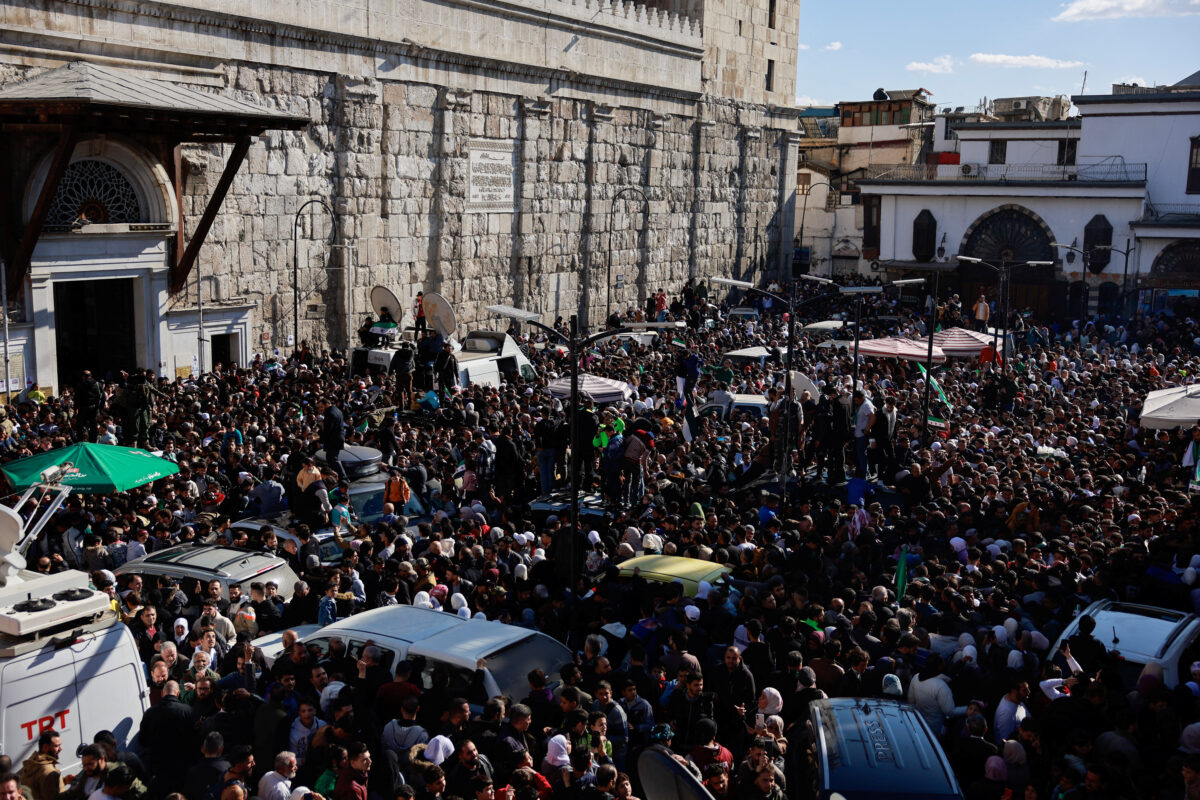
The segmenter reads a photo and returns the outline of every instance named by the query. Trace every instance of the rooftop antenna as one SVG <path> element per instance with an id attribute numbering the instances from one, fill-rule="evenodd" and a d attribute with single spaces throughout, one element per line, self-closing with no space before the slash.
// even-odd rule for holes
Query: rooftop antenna
<path id="1" fill-rule="evenodd" d="M 1081 95 L 1085 94 L 1086 84 L 1088 72 L 1085 68 L 1083 75 L 1083 79 L 1080 92 Z"/>

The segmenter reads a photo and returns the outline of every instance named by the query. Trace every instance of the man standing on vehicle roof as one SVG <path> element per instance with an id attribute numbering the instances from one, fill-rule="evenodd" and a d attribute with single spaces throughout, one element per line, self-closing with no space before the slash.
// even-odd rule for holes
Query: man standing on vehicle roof
<path id="1" fill-rule="evenodd" d="M 342 411 L 327 398 L 322 397 L 318 402 L 318 410 L 323 415 L 321 435 L 321 443 L 325 450 L 327 464 L 337 475 L 340 481 L 350 481 L 340 459 L 340 455 L 345 446 L 345 420 Z"/>

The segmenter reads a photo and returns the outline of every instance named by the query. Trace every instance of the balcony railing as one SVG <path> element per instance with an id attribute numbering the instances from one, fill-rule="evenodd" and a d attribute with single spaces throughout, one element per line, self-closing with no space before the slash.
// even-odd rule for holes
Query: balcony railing
<path id="1" fill-rule="evenodd" d="M 957 182 L 1136 182 L 1146 181 L 1147 165 L 1143 163 L 1103 162 L 1105 163 L 1070 165 L 1032 164 L 983 164 L 965 163 L 953 165 L 873 165 L 868 167 L 865 180 L 908 182 L 918 181 Z"/>

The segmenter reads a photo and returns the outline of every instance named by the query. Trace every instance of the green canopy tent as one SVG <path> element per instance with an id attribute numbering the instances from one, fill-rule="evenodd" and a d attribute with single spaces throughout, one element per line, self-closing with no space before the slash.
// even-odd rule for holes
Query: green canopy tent
<path id="1" fill-rule="evenodd" d="M 51 467 L 70 465 L 60 481 L 61 485 L 81 494 L 105 494 L 125 491 L 180 472 L 178 466 L 174 463 L 141 449 L 89 443 L 80 443 L 15 461 L 3 466 L 3 471 L 17 491 L 42 482 L 42 472 Z"/>

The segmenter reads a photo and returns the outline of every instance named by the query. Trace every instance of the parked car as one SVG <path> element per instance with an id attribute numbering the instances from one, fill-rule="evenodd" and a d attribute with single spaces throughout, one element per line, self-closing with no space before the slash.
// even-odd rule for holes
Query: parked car
<path id="1" fill-rule="evenodd" d="M 770 407 L 767 398 L 761 395 L 749 394 L 729 394 L 729 401 L 723 402 L 710 401 L 699 406 L 696 411 L 696 419 L 711 416 L 723 421 L 728 421 L 742 418 L 753 420 L 766 416 Z"/>
<path id="2" fill-rule="evenodd" d="M 386 481 L 377 476 L 350 482 L 351 506 L 359 522 L 374 523 L 382 517 L 385 500 Z M 271 527 L 279 541 L 293 541 L 300 545 L 299 539 L 288 530 L 295 518 L 289 510 L 279 514 L 268 517 L 248 517 L 230 524 L 233 529 L 243 529 L 255 534 L 265 526 Z M 320 557 L 322 565 L 335 565 L 341 562 L 343 549 L 335 542 L 331 527 L 314 532 L 320 548 Z M 412 525 L 428 515 L 428 510 L 419 497 L 414 493 L 405 505 L 394 513 L 407 517 Z"/>
<path id="3" fill-rule="evenodd" d="M 735 307 L 728 312 L 727 317 L 731 322 L 739 322 L 743 323 L 750 322 L 757 322 L 760 318 L 760 313 L 758 309 L 753 307 Z"/>
<path id="4" fill-rule="evenodd" d="M 855 698 L 816 700 L 810 706 L 810 719 L 816 742 L 816 769 L 808 772 L 813 785 L 794 793 L 823 800 L 902 800 L 906 798 L 925 800 L 960 800 L 962 794 L 948 759 L 934 734 L 914 707 L 894 700 Z"/>
<path id="5" fill-rule="evenodd" d="M 263 635 L 253 640 L 252 643 L 261 653 L 268 669 L 270 669 L 283 652 L 282 641 L 283 630 Z M 295 626 L 288 629 L 294 633 L 301 642 L 308 636 L 320 630 L 322 626 L 315 623 Z"/>
<path id="6" fill-rule="evenodd" d="M 699 589 L 700 582 L 705 581 L 713 585 L 720 583 L 732 571 L 730 567 L 704 560 L 679 556 L 657 555 L 643 555 L 625 561 L 620 564 L 619 576 L 623 579 L 631 579 L 636 568 L 641 577 L 648 581 L 664 583 L 678 582 L 683 585 L 685 597 L 695 597 Z"/>
<path id="7" fill-rule="evenodd" d="M 341 452 L 338 459 L 346 473 L 347 477 L 353 480 L 375 475 L 379 472 L 383 454 L 378 449 L 357 445 L 346 445 Z M 324 449 L 320 449 L 314 455 L 314 460 L 320 464 L 327 464 L 328 460 Z"/>
<path id="8" fill-rule="evenodd" d="M 228 599 L 230 586 L 239 585 L 244 596 L 249 596 L 250 585 L 255 582 L 275 581 L 278 588 L 278 595 L 286 601 L 291 599 L 298 577 L 285 560 L 275 555 L 223 546 L 196 547 L 191 545 L 182 545 L 154 552 L 124 564 L 115 570 L 116 576 L 141 575 L 145 582 L 163 575 L 175 577 L 181 581 L 192 579 L 207 582 L 217 579 L 222 585 L 222 596 Z"/>
<path id="9" fill-rule="evenodd" d="M 1051 651 L 1051 656 L 1056 655 L 1064 643 L 1077 633 L 1081 616 L 1091 616 L 1097 623 L 1092 635 L 1110 650 L 1118 652 L 1121 665 L 1120 671 L 1127 686 L 1134 686 L 1146 663 L 1157 663 L 1162 667 L 1164 686 L 1174 688 L 1189 678 L 1190 663 L 1200 658 L 1200 617 L 1193 613 L 1109 600 L 1092 603 L 1066 627 Z"/>
<path id="10" fill-rule="evenodd" d="M 572 661 L 572 653 L 566 646 L 544 633 L 500 622 L 462 618 L 454 613 L 406 606 L 390 606 L 361 613 L 333 623 L 303 638 L 304 643 L 327 653 L 331 639 L 341 638 L 350 657 L 358 658 L 368 642 L 380 648 L 383 666 L 391 674 L 402 659 L 412 661 L 419 670 L 412 679 L 425 689 L 432 688 L 433 670 L 440 668 L 448 670 L 450 677 L 449 696 L 463 696 L 477 712 L 490 698 L 503 695 L 519 702 L 528 692 L 527 672 L 535 666 L 541 666 L 556 685 L 560 667 Z M 482 659 L 485 666 L 476 670 Z"/>

